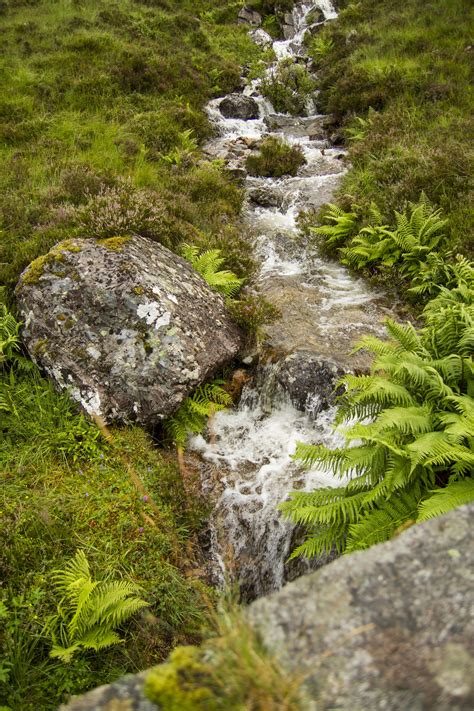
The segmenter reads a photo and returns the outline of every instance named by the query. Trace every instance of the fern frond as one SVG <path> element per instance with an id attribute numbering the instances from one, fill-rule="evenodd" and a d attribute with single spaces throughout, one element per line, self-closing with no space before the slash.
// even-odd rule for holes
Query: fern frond
<path id="1" fill-rule="evenodd" d="M 400 344 L 405 351 L 409 352 L 418 353 L 421 346 L 421 340 L 412 323 L 401 324 L 391 319 L 387 319 L 385 323 L 386 328 L 389 334 L 396 342 Z"/>
<path id="2" fill-rule="evenodd" d="M 419 511 L 417 519 L 419 522 L 428 520 L 437 516 L 443 515 L 456 508 L 474 501 L 474 480 L 471 478 L 463 480 L 449 483 L 447 487 L 433 491 L 431 496 L 430 496 L 419 504 Z"/>
<path id="3" fill-rule="evenodd" d="M 381 503 L 375 508 L 367 511 L 359 521 L 349 526 L 345 551 L 349 553 L 359 550 L 363 550 L 371 546 L 388 540 L 398 528 L 408 521 L 416 522 L 417 510 L 419 499 L 410 492 L 405 492 Z"/>
<path id="4" fill-rule="evenodd" d="M 221 250 L 217 249 L 206 250 L 200 254 L 196 246 L 185 244 L 182 248 L 182 254 L 184 258 L 191 262 L 193 267 L 205 280 L 210 286 L 229 298 L 234 297 L 240 290 L 245 280 L 237 277 L 234 273 L 229 270 L 219 270 L 225 261 L 221 254 Z"/>
<path id="5" fill-rule="evenodd" d="M 120 625 L 149 603 L 137 597 L 139 587 L 128 581 L 101 582 L 92 580 L 89 565 L 84 551 L 78 550 L 73 558 L 68 562 L 63 570 L 56 571 L 53 577 L 56 588 L 65 595 L 58 606 L 58 613 L 52 620 L 51 630 L 53 646 L 49 656 L 58 658 L 68 663 L 76 653 L 82 649 L 91 649 L 98 650 L 121 641 L 114 629 Z M 59 635 L 62 644 L 57 644 Z"/>

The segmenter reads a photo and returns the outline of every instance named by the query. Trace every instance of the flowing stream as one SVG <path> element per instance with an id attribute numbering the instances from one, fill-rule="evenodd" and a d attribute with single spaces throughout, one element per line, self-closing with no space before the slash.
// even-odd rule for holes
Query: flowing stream
<path id="1" fill-rule="evenodd" d="M 211 553 L 218 581 L 237 580 L 243 598 L 249 600 L 279 588 L 285 581 L 307 570 L 309 565 L 285 563 L 300 533 L 279 514 L 277 507 L 292 490 L 340 485 L 340 481 L 326 471 L 304 471 L 292 459 L 297 441 L 339 446 L 342 436 L 333 432 L 334 409 L 330 394 L 336 375 L 367 365 L 363 355 L 355 359 L 347 356 L 352 346 L 365 332 L 383 333 L 383 320 L 392 312 L 384 294 L 375 292 L 337 263 L 324 259 L 302 238 L 297 225 L 298 213 L 330 201 L 346 169 L 343 150 L 330 144 L 323 127 L 325 117 L 314 112 L 314 106 L 307 107 L 310 115 L 298 118 L 276 113 L 270 103 L 259 93 L 259 81 L 248 82 L 242 94 L 256 99 L 261 116 L 254 120 L 225 119 L 219 110 L 222 97 L 209 103 L 208 111 L 219 132 L 206 148 L 208 155 L 224 159 L 229 168 L 244 176 L 245 159 L 263 137 L 277 135 L 302 148 L 307 162 L 295 177 L 277 179 L 245 177 L 247 197 L 245 220 L 255 239 L 255 251 L 260 265 L 257 286 L 267 299 L 279 308 L 281 315 L 267 330 L 263 353 L 253 379 L 245 385 L 238 408 L 217 414 L 212 424 L 212 432 L 192 439 L 189 446 L 199 461 L 203 489 L 216 504 L 211 519 Z M 329 0 L 298 3 L 293 11 L 288 40 L 273 42 L 276 59 L 293 57 L 305 63 L 303 39 L 306 32 L 319 30 L 309 23 L 316 7 L 323 11 L 326 22 L 337 16 Z M 258 29 L 255 40 L 271 41 Z"/>

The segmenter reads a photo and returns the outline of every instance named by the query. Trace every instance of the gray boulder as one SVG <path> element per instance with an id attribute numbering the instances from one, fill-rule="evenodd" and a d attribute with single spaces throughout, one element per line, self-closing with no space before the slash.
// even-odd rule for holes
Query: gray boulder
<path id="1" fill-rule="evenodd" d="M 258 28 L 250 32 L 250 35 L 255 43 L 259 46 L 263 48 L 267 48 L 272 46 L 273 42 L 272 38 L 266 31 L 261 28 Z"/>
<path id="2" fill-rule="evenodd" d="M 285 669 L 295 671 L 302 679 L 309 699 L 308 708 L 323 711 L 337 709 L 343 711 L 466 711 L 474 708 L 474 621 L 473 608 L 474 558 L 473 533 L 474 503 L 445 516 L 411 528 L 387 543 L 340 558 L 322 569 L 285 586 L 281 591 L 253 603 L 249 610 L 250 621 L 260 634 L 266 647 L 273 651 Z"/>
<path id="3" fill-rule="evenodd" d="M 186 261 L 157 243 L 142 237 L 99 240 L 76 239 L 62 242 L 29 266 L 21 276 L 16 292 L 24 326 L 24 340 L 31 356 L 61 389 L 69 389 L 72 395 L 89 414 L 96 414 L 107 420 L 136 420 L 144 424 L 151 424 L 171 414 L 196 387 L 237 354 L 241 344 L 241 333 L 227 314 L 223 298 L 208 286 Z"/>
<path id="4" fill-rule="evenodd" d="M 292 403 L 296 409 L 314 416 L 334 404 L 334 391 L 337 380 L 345 373 L 340 367 L 328 359 L 324 359 L 310 351 L 298 351 L 291 354 L 279 362 L 275 370 L 275 378 L 284 391 L 288 394 Z"/>
<path id="5" fill-rule="evenodd" d="M 264 184 L 262 185 L 257 185 L 249 189 L 248 194 L 249 197 L 252 202 L 262 207 L 280 207 L 284 200 L 284 193 L 273 186 L 269 186 Z"/>
<path id="6" fill-rule="evenodd" d="M 238 16 L 238 22 L 242 24 L 247 24 L 253 27 L 259 27 L 262 23 L 262 17 L 257 11 L 244 7 L 239 11 Z"/>
<path id="7" fill-rule="evenodd" d="M 246 120 L 251 120 L 258 119 L 260 114 L 258 103 L 251 97 L 246 96 L 242 94 L 235 93 L 227 96 L 220 102 L 219 107 L 220 111 L 225 118 L 230 118 Z"/>

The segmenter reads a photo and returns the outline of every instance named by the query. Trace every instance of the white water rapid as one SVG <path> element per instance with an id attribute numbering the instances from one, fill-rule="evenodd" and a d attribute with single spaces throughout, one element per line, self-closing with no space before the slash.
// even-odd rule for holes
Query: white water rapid
<path id="1" fill-rule="evenodd" d="M 371 291 L 363 281 L 353 277 L 339 264 L 323 259 L 302 240 L 297 224 L 298 213 L 330 201 L 345 170 L 344 153 L 329 143 L 323 127 L 325 117 L 318 114 L 297 118 L 275 113 L 270 103 L 259 94 L 258 80 L 247 84 L 243 95 L 254 97 L 260 108 L 259 120 L 224 119 L 218 107 L 223 98 L 212 101 L 207 109 L 220 134 L 205 148 L 210 156 L 225 159 L 229 168 L 242 171 L 247 156 L 265 135 L 278 135 L 302 147 L 307 163 L 295 177 L 278 179 L 246 177 L 247 203 L 245 219 L 255 236 L 255 251 L 260 264 L 258 287 L 281 311 L 281 317 L 267 329 L 265 366 L 259 366 L 252 382 L 246 385 L 238 408 L 217 414 L 212 424 L 212 436 L 192 438 L 190 448 L 200 457 L 203 488 L 216 503 L 211 519 L 212 554 L 218 579 L 236 579 L 246 600 L 279 588 L 285 580 L 304 571 L 304 564 L 285 565 L 299 532 L 279 514 L 277 507 L 292 490 L 340 485 L 340 481 L 324 471 L 303 471 L 292 459 L 297 440 L 336 446 L 342 439 L 332 431 L 334 409 L 328 396 L 337 373 L 363 365 L 363 360 L 350 360 L 347 355 L 354 342 L 366 331 L 382 333 L 382 321 L 389 313 L 382 294 Z M 317 8 L 323 11 L 326 22 L 337 16 L 329 0 L 297 3 L 292 16 L 293 28 L 291 39 L 272 43 L 277 60 L 293 56 L 304 62 L 304 36 L 309 26 L 308 16 Z"/>

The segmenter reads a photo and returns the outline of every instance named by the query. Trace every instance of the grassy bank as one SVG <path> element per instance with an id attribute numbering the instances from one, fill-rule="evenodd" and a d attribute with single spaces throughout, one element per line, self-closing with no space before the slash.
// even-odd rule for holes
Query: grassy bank
<path id="1" fill-rule="evenodd" d="M 229 182 L 220 164 L 200 160 L 198 145 L 212 130 L 202 108 L 209 98 L 232 90 L 240 84 L 240 65 L 256 60 L 259 52 L 242 26 L 234 24 L 239 3 L 226 0 L 217 7 L 209 0 L 159 0 L 107 2 L 60 0 L 9 0 L 1 4 L 3 58 L 0 64 L 0 227 L 1 231 L 0 280 L 11 288 L 26 265 L 60 239 L 81 231 L 74 212 L 105 187 L 115 187 L 119 178 L 127 178 L 135 189 L 147 189 L 166 211 L 159 229 L 165 243 L 174 248 L 182 241 L 197 241 L 232 251 L 233 224 L 241 206 L 240 192 Z M 249 269 L 240 259 L 240 271 Z"/>
<path id="2" fill-rule="evenodd" d="M 3 53 L 0 66 L 0 279 L 13 311 L 12 290 L 22 269 L 60 240 L 74 236 L 118 236 L 117 229 L 101 220 L 110 200 L 133 213 L 133 230 L 179 251 L 183 242 L 220 249 L 226 265 L 243 278 L 252 268 L 248 244 L 236 226 L 243 197 L 220 163 L 205 160 L 198 146 L 212 131 L 202 107 L 211 98 L 239 86 L 241 65 L 258 61 L 259 51 L 235 20 L 240 4 L 229 0 L 216 4 L 210 0 L 103 0 L 7 0 L 0 2 Z M 6 315 L 0 317 L 0 444 L 2 548 L 0 554 L 0 705 L 13 710 L 52 709 L 71 695 L 161 661 L 175 645 L 196 640 L 209 593 L 202 581 L 196 538 L 206 511 L 189 481 L 186 491 L 175 463 L 157 450 L 150 437 L 138 427 L 122 428 L 107 436 L 77 412 L 65 396 L 59 396 L 18 349 Z M 139 585 L 148 607 L 119 630 L 124 642 L 97 652 L 77 651 L 71 664 L 49 656 L 53 642 L 51 621 L 62 599 L 54 585 L 53 571 L 65 568 L 78 549 L 85 551 L 93 580 L 123 580 Z"/>
<path id="3" fill-rule="evenodd" d="M 440 208 L 448 221 L 445 230 L 444 249 L 473 256 L 472 168 L 472 50 L 470 32 L 472 25 L 472 8 L 463 0 L 444 3 L 409 0 L 401 5 L 382 0 L 361 0 L 355 3 L 341 2 L 340 16 L 312 40 L 309 48 L 318 71 L 320 109 L 333 115 L 340 135 L 348 147 L 351 166 L 339 195 L 339 204 L 343 209 L 354 213 L 357 220 L 337 246 L 347 246 L 360 228 L 375 221 L 371 209 L 374 205 L 380 215 L 380 224 L 395 226 L 395 211 L 405 211 L 408 202 L 417 202 L 423 192 L 434 208 Z M 383 273 L 383 278 L 403 286 L 392 265 L 385 265 L 379 260 L 370 265 L 369 273 Z"/>

